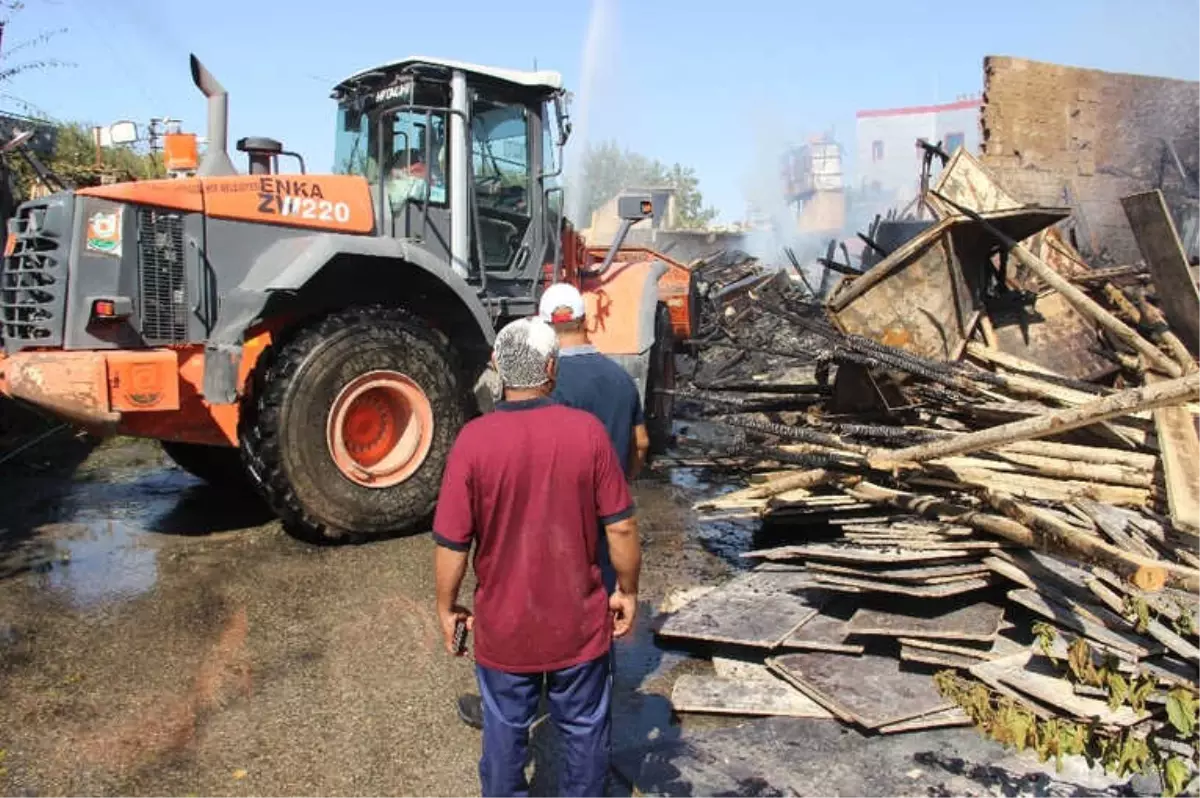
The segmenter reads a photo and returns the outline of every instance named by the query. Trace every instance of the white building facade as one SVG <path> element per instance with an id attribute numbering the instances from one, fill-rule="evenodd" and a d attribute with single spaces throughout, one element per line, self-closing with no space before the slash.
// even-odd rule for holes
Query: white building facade
<path id="1" fill-rule="evenodd" d="M 941 141 L 944 149 L 951 154 L 961 146 L 973 154 L 979 153 L 981 135 L 980 126 L 981 97 L 969 97 L 947 104 L 888 109 L 861 110 L 856 113 L 856 186 L 890 203 L 903 205 L 916 196 L 918 190 L 922 151 L 915 143 L 922 137 L 932 143 Z M 940 162 L 935 158 L 932 171 L 936 175 L 940 168 Z"/>

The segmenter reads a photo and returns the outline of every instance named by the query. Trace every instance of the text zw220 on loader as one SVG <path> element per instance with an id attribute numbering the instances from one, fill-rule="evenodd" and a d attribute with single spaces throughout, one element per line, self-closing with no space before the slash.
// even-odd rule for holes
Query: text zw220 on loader
<path id="1" fill-rule="evenodd" d="M 279 172 L 282 144 L 266 138 L 241 139 L 237 149 L 248 154 L 249 174 L 238 175 L 226 151 L 226 91 L 193 55 L 192 78 L 208 99 L 208 147 L 195 177 L 121 183 L 58 193 L 22 204 L 11 221 L 0 283 L 0 320 L 5 356 L 0 362 L 0 390 L 94 430 L 158 439 L 179 466 L 215 484 L 249 478 L 292 529 L 326 537 L 367 536 L 414 529 L 434 508 L 447 451 L 466 418 L 487 408 L 496 388 L 487 361 L 496 329 L 513 318 L 534 314 L 540 294 L 551 281 L 572 280 L 585 293 L 594 343 L 628 368 L 642 392 L 654 438 L 669 430 L 675 342 L 691 336 L 696 292 L 685 267 L 653 252 L 619 247 L 630 224 L 653 213 L 648 199 L 621 201 L 622 229 L 608 251 L 586 247 L 562 217 L 562 190 L 553 185 L 570 126 L 557 73 L 509 71 L 429 58 L 410 58 L 356 74 L 337 85 L 336 175 Z"/>

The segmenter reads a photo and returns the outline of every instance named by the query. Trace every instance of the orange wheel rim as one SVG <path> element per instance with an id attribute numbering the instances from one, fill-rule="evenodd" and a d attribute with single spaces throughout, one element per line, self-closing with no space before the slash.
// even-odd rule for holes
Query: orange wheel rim
<path id="1" fill-rule="evenodd" d="M 345 386 L 334 400 L 327 418 L 327 444 L 334 463 L 348 480 L 367 487 L 386 488 L 400 483 L 408 478 L 423 464 L 431 447 L 434 427 L 432 405 L 419 385 L 405 374 L 380 369 L 361 375 Z"/>

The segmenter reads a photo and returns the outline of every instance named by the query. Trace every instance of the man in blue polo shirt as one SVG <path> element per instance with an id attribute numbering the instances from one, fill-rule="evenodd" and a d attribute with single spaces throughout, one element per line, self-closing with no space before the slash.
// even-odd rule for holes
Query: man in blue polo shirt
<path id="1" fill-rule="evenodd" d="M 635 478 L 644 464 L 649 447 L 649 442 L 640 395 L 635 382 L 621 366 L 600 352 L 591 344 L 587 332 L 584 300 L 578 289 L 568 283 L 556 283 L 545 291 L 539 303 L 539 314 L 542 320 L 552 325 L 557 335 L 560 348 L 557 381 L 553 397 L 563 404 L 590 412 L 601 420 L 608 432 L 629 479 Z"/>

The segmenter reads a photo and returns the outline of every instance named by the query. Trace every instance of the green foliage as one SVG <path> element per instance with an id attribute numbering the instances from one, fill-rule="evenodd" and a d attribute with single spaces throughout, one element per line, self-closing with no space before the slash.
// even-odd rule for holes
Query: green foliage
<path id="1" fill-rule="evenodd" d="M 1200 768 L 1200 698 L 1194 685 L 1175 687 L 1166 695 L 1165 712 L 1147 708 L 1157 686 L 1156 678 L 1144 672 L 1118 673 L 1118 661 L 1112 656 L 1097 657 L 1086 640 L 1078 637 L 1069 646 L 1066 662 L 1054 661 L 1063 677 L 1075 683 L 1105 689 L 1111 710 L 1128 707 L 1140 716 L 1150 713 L 1154 720 L 1149 729 L 1142 723 L 1126 728 L 1105 727 L 1095 720 L 1089 723 L 1058 717 L 1039 719 L 1022 703 L 947 669 L 935 675 L 935 683 L 941 694 L 959 705 L 981 731 L 998 742 L 1022 750 L 1035 750 L 1042 762 L 1053 757 L 1060 768 L 1064 756 L 1082 755 L 1090 766 L 1099 763 L 1108 772 L 1121 776 L 1157 770 L 1165 796 L 1176 796 L 1185 789 Z M 1039 645 L 1048 656 L 1057 632 L 1040 622 L 1032 627 Z"/>
<path id="2" fill-rule="evenodd" d="M 1171 757 L 1165 763 L 1163 767 L 1164 794 L 1170 796 L 1176 796 L 1185 789 L 1192 775 L 1191 770 L 1185 761 L 1177 757 Z"/>
<path id="3" fill-rule="evenodd" d="M 686 228 L 704 228 L 717 218 L 716 208 L 705 206 L 694 169 L 676 163 L 668 167 L 661 162 L 622 148 L 612 141 L 588 148 L 583 155 L 580 185 L 567 187 L 569 192 L 582 188 L 585 192 L 582 207 L 583 217 L 576 221 L 583 226 L 589 225 L 592 213 L 624 189 L 639 187 L 670 187 L 675 188 L 678 226 Z"/>
<path id="4" fill-rule="evenodd" d="M 58 127 L 54 153 L 44 164 L 62 179 L 79 187 L 96 185 L 107 179 L 118 182 L 161 178 L 167 176 L 160 156 L 126 147 L 101 148 L 101 164 L 96 164 L 96 149 L 90 127 L 80 123 L 70 123 Z M 35 178 L 32 169 L 19 157 L 10 157 L 9 161 L 17 177 L 18 187 L 21 196 L 29 197 Z"/>
<path id="5" fill-rule="evenodd" d="M 1195 733 L 1198 725 L 1197 720 L 1198 706 L 1197 695 L 1182 688 L 1176 688 L 1168 694 L 1166 708 L 1168 720 L 1176 732 L 1183 737 L 1191 736 Z"/>
<path id="6" fill-rule="evenodd" d="M 1057 660 L 1052 654 L 1053 644 L 1057 636 L 1056 630 L 1054 626 L 1042 621 L 1037 621 L 1032 626 L 1032 632 L 1034 633 L 1036 641 L 1042 653 L 1057 665 Z"/>

